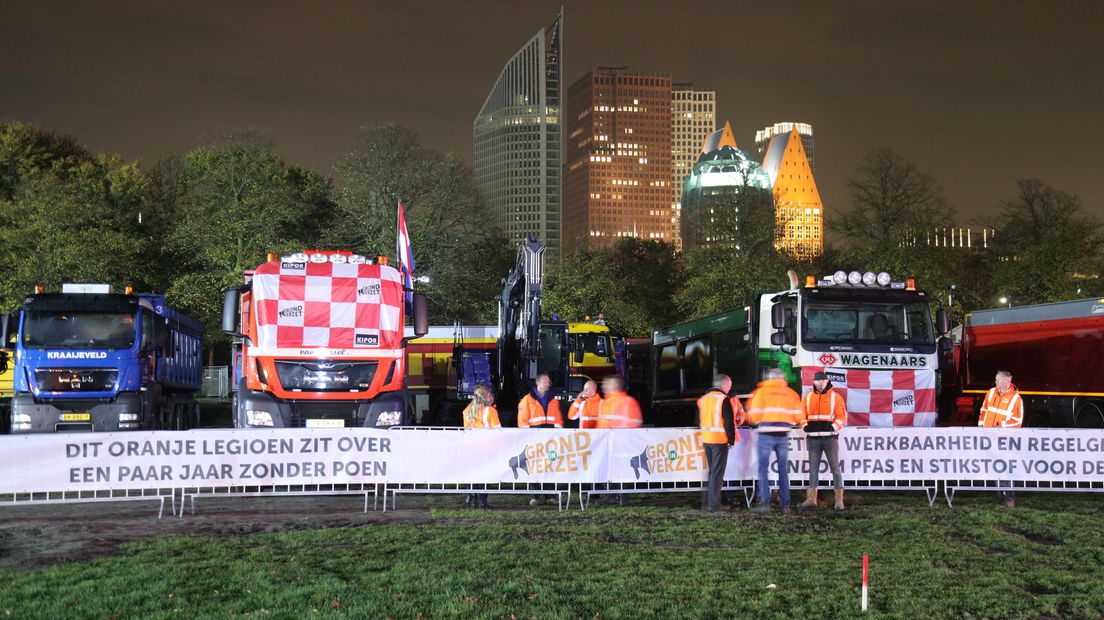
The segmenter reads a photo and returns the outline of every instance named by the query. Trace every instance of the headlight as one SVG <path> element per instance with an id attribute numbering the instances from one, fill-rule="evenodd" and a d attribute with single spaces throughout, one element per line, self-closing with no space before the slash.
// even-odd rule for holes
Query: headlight
<path id="1" fill-rule="evenodd" d="M 877 282 L 879 285 L 884 287 L 889 285 L 891 281 L 891 276 L 886 272 L 880 272 L 877 276 Z"/>
<path id="2" fill-rule="evenodd" d="M 862 274 L 857 271 L 853 271 L 848 274 L 848 283 L 854 286 L 858 286 L 862 281 Z"/>
<path id="3" fill-rule="evenodd" d="M 863 284 L 867 286 L 874 286 L 876 282 L 876 275 L 872 272 L 867 272 L 863 274 L 862 279 Z"/>
<path id="4" fill-rule="evenodd" d="M 247 424 L 250 426 L 264 426 L 273 427 L 273 422 L 271 413 L 267 411 L 251 410 L 246 410 Z"/>
<path id="5" fill-rule="evenodd" d="M 847 274 L 844 270 L 836 271 L 832 278 L 836 285 L 844 285 L 847 281 Z"/>
<path id="6" fill-rule="evenodd" d="M 392 411 L 390 412 L 386 412 L 380 413 L 377 419 L 376 426 L 392 426 L 401 424 L 402 412 L 400 411 Z"/>

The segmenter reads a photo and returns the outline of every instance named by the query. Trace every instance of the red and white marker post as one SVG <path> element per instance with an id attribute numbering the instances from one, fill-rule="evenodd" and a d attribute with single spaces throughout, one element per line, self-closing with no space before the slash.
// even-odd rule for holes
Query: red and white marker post
<path id="1" fill-rule="evenodd" d="M 861 607 L 862 611 L 866 612 L 868 605 L 868 554 L 863 554 L 862 573 L 862 584 Z"/>

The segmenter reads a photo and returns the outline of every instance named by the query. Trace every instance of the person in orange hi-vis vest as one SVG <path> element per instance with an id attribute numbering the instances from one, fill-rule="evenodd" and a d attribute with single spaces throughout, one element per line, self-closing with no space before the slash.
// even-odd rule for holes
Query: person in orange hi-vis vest
<path id="1" fill-rule="evenodd" d="M 604 429 L 638 428 L 643 426 L 643 421 L 641 409 L 636 399 L 626 393 L 624 378 L 619 375 L 608 375 L 603 380 L 603 397 L 599 409 L 599 418 L 597 428 Z"/>
<path id="2" fill-rule="evenodd" d="M 989 390 L 982 404 L 979 417 L 978 426 L 988 428 L 1021 428 L 1023 421 L 1023 402 L 1016 387 L 1012 382 L 1012 374 L 1008 371 L 1001 370 L 995 374 L 995 386 Z M 1009 507 L 1015 507 L 1015 500 L 1013 491 L 998 491 L 998 501 Z M 1011 481 L 998 481 L 998 485 L 1004 487 L 1011 487 Z"/>
<path id="3" fill-rule="evenodd" d="M 518 428 L 563 428 L 563 420 L 558 399 L 551 393 L 551 379 L 547 373 L 541 373 L 537 378 L 534 386 L 530 393 L 521 399 L 518 408 Z"/>
<path id="4" fill-rule="evenodd" d="M 734 444 L 736 434 L 732 402 L 728 395 L 732 388 L 732 379 L 727 375 L 719 374 L 714 377 L 712 389 L 697 400 L 699 415 L 700 438 L 704 448 L 707 463 L 708 481 L 703 507 L 711 513 L 721 510 L 721 492 L 729 449 Z"/>
<path id="5" fill-rule="evenodd" d="M 804 419 L 801 427 L 805 430 L 809 458 L 810 480 L 806 500 L 798 507 L 807 508 L 816 508 L 818 500 L 819 468 L 823 456 L 827 459 L 833 478 L 835 501 L 834 510 L 844 510 L 844 495 L 843 480 L 839 459 L 839 447 L 838 436 L 841 429 L 846 425 L 847 415 L 845 400 L 830 382 L 825 372 L 815 372 L 813 379 L 813 388 L 804 396 Z"/>
<path id="6" fill-rule="evenodd" d="M 779 473 L 778 488 L 783 512 L 790 512 L 790 494 L 788 465 L 789 431 L 800 424 L 804 417 L 803 406 L 800 396 L 787 386 L 784 370 L 775 368 L 768 371 L 767 378 L 758 385 L 747 404 L 748 421 L 756 430 L 758 466 L 758 481 L 760 502 L 753 510 L 757 512 L 770 512 L 770 491 L 768 475 L 771 454 L 775 453 Z"/>
<path id="7" fill-rule="evenodd" d="M 601 399 L 598 394 L 596 381 L 587 380 L 582 390 L 568 410 L 568 420 L 579 421 L 579 429 L 592 429 L 597 428 L 598 417 Z"/>
<path id="8" fill-rule="evenodd" d="M 518 406 L 518 428 L 563 428 L 563 420 L 558 399 L 551 392 L 551 379 L 547 373 L 541 373 L 537 377 L 533 388 L 530 393 L 523 397 Z M 534 495 L 530 501 L 530 506 L 536 507 L 540 502 L 540 496 Z M 548 503 L 557 503 L 556 499 L 549 499 Z"/>
<path id="9" fill-rule="evenodd" d="M 478 384 L 474 390 L 472 400 L 464 410 L 462 416 L 464 428 L 501 428 L 501 425 L 491 389 L 486 384 Z M 472 508 L 488 508 L 488 494 L 469 494 L 465 506 Z"/>

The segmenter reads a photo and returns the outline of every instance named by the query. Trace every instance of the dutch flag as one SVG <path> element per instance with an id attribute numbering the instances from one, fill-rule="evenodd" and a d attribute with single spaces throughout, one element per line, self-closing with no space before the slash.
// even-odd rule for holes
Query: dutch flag
<path id="1" fill-rule="evenodd" d="M 406 298 L 408 308 L 412 308 L 413 298 L 413 282 L 412 275 L 415 269 L 415 265 L 410 237 L 405 220 L 403 206 L 400 199 L 398 203 L 397 250 Z"/>

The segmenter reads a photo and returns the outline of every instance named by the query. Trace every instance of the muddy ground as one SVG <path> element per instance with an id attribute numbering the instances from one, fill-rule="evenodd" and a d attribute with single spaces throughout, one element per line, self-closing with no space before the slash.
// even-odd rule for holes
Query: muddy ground
<path id="1" fill-rule="evenodd" d="M 405 497 L 400 499 L 400 511 L 363 511 L 363 496 L 326 496 L 322 497 L 260 498 L 197 498 L 195 515 L 186 510 L 183 517 L 173 515 L 167 501 L 163 518 L 158 519 L 158 501 L 146 501 L 0 507 L 0 566 L 12 569 L 27 570 L 115 554 L 122 543 L 167 535 L 223 534 L 227 535 L 304 530 L 369 524 L 420 523 L 431 521 L 431 517 L 424 498 Z M 458 507 L 464 503 L 460 495 L 455 502 Z"/>

